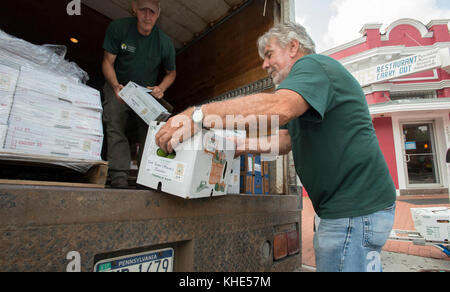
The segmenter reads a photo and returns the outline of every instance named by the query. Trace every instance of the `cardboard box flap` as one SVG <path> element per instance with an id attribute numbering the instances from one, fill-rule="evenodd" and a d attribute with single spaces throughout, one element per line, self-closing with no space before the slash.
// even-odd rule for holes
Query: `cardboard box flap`
<path id="1" fill-rule="evenodd" d="M 162 122 L 167 121 L 171 114 L 169 110 L 173 110 L 173 108 L 168 102 L 157 99 L 150 94 L 151 90 L 147 88 L 141 86 L 133 82 L 129 82 L 119 93 L 119 95 L 127 105 L 141 117 L 149 126 L 151 122 L 154 121 Z"/>

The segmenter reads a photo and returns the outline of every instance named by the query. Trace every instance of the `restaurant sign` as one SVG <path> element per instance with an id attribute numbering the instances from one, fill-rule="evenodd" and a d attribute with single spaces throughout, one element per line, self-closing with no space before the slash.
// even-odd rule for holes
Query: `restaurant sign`
<path id="1" fill-rule="evenodd" d="M 352 73 L 362 87 L 372 84 L 400 77 L 433 69 L 443 67 L 443 63 L 447 63 L 449 58 L 449 48 L 445 49 L 435 49 L 399 59 L 386 63 Z"/>

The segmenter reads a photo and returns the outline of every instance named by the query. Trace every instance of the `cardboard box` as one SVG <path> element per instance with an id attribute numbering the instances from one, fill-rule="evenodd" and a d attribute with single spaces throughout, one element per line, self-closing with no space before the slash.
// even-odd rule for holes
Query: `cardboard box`
<path id="1" fill-rule="evenodd" d="M 262 176 L 262 171 L 261 156 L 259 155 L 253 155 L 254 163 L 254 170 L 253 174 L 255 175 Z"/>
<path id="2" fill-rule="evenodd" d="M 150 94 L 151 90 L 140 86 L 133 82 L 129 82 L 119 93 L 119 95 L 146 123 L 150 125 L 151 121 L 166 121 L 171 115 L 166 108 L 162 105 Z"/>
<path id="3" fill-rule="evenodd" d="M 263 176 L 268 175 L 269 175 L 269 162 L 267 161 L 261 161 L 261 169 L 262 169 L 261 171 Z"/>
<path id="4" fill-rule="evenodd" d="M 241 175 L 239 176 L 240 182 L 240 194 L 244 194 L 245 192 L 245 179 L 244 181 L 245 176 Z"/>
<path id="5" fill-rule="evenodd" d="M 246 164 L 246 155 L 241 155 L 240 158 L 240 170 L 241 172 L 245 172 Z"/>
<path id="6" fill-rule="evenodd" d="M 8 97 L 10 96 L 2 95 L 0 92 L 0 125 L 7 125 L 11 109 L 12 101 L 12 96 Z"/>
<path id="7" fill-rule="evenodd" d="M 253 177 L 253 194 L 263 194 L 263 177 L 259 174 L 255 174 Z"/>
<path id="8" fill-rule="evenodd" d="M 258 195 L 264 194 L 268 195 L 269 193 L 269 176 L 267 175 L 263 176 L 257 175 L 241 174 L 240 177 L 241 184 L 240 189 L 241 194 Z"/>
<path id="9" fill-rule="evenodd" d="M 234 144 L 229 142 L 226 138 L 216 132 L 203 130 L 195 135 L 190 139 L 178 145 L 175 150 L 175 155 L 170 155 L 166 157 L 155 143 L 155 135 L 164 123 L 151 122 L 138 175 L 137 183 L 167 193 L 184 198 L 189 199 L 223 195 L 227 194 L 227 188 L 235 153 Z"/>
<path id="10" fill-rule="evenodd" d="M 241 161 L 241 171 L 240 180 L 243 185 L 241 188 L 241 193 L 250 194 L 269 194 L 269 175 L 268 162 L 263 160 L 261 155 L 247 154 L 240 157 Z"/>
<path id="11" fill-rule="evenodd" d="M 7 130 L 8 130 L 8 126 L 4 125 L 0 125 L 0 149 L 3 149 L 6 136 Z"/>
<path id="12" fill-rule="evenodd" d="M 22 67 L 14 89 L 14 102 L 10 111 L 8 133 L 5 139 L 4 147 L 5 151 L 18 153 L 91 160 L 101 160 L 101 152 L 103 141 L 102 109 L 100 93 L 96 90 L 85 85 L 77 83 L 48 71 Z"/>
<path id="13" fill-rule="evenodd" d="M 249 175 L 258 175 L 262 176 L 264 172 L 263 167 L 263 162 L 260 155 L 251 154 L 241 155 L 241 172 L 244 172 Z"/>
<path id="14" fill-rule="evenodd" d="M 62 129 L 46 127 L 41 125 L 24 120 L 18 121 L 12 119 L 8 128 L 4 149 L 13 152 L 20 153 L 44 155 L 59 157 L 93 160 L 101 160 L 101 154 L 103 138 L 99 136 L 78 134 Z"/>
<path id="15" fill-rule="evenodd" d="M 248 175 L 253 175 L 254 173 L 254 155 L 252 154 L 246 154 L 245 157 L 245 173 Z"/>
<path id="16" fill-rule="evenodd" d="M 244 177 L 244 190 L 245 194 L 249 194 L 249 195 L 253 194 L 254 191 L 253 186 L 253 175 L 246 174 Z"/>
<path id="17" fill-rule="evenodd" d="M 427 208 L 410 208 L 416 230 L 428 241 L 433 241 L 446 242 L 450 241 L 450 208 L 446 207 L 431 207 Z"/>
<path id="18" fill-rule="evenodd" d="M 2 64 L 0 64 L 0 91 L 5 94 L 11 95 L 14 94 L 15 89 L 19 75 L 19 70 L 10 67 Z"/>
<path id="19" fill-rule="evenodd" d="M 99 91 L 86 85 L 70 83 L 68 89 L 68 93 L 67 95 L 73 106 L 81 108 L 89 109 L 102 112 L 103 110 L 101 99 L 101 95 Z"/>
<path id="20" fill-rule="evenodd" d="M 270 190 L 269 185 L 269 175 L 267 174 L 266 173 L 263 177 L 263 193 L 267 195 L 268 195 Z"/>
<path id="21" fill-rule="evenodd" d="M 233 160 L 231 172 L 229 182 L 228 180 L 228 185 L 227 194 L 240 194 L 240 179 L 241 159 L 239 158 Z"/>
<path id="22" fill-rule="evenodd" d="M 2 64 L 0 64 L 0 125 L 5 125 L 7 124 L 11 108 L 14 94 L 17 82 L 19 75 L 19 70 L 12 68 Z"/>
<path id="23" fill-rule="evenodd" d="M 83 108 L 87 108 L 99 111 L 102 111 L 101 97 L 100 92 L 86 85 L 74 83 L 73 81 L 50 72 L 41 70 L 22 67 L 18 81 L 17 86 L 18 87 L 34 91 L 39 93 L 69 101 L 75 106 Z"/>
<path id="24" fill-rule="evenodd" d="M 18 87 L 14 96 L 14 104 L 10 114 L 16 121 L 21 120 L 25 120 L 48 127 L 54 127 L 84 134 L 103 136 L 102 116 L 102 112 L 100 111 L 74 106 L 71 102 L 63 100 L 38 92 L 23 88 Z"/>
<path id="25" fill-rule="evenodd" d="M 18 87 L 29 89 L 38 92 L 55 97 L 70 101 L 70 97 L 68 95 L 69 85 L 69 81 L 63 77 L 54 74 L 48 71 L 41 70 L 22 67 L 18 81 L 17 86 Z"/>

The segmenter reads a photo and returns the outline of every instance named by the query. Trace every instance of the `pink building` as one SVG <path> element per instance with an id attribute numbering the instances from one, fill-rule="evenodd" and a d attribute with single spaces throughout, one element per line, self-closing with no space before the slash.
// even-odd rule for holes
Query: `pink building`
<path id="1" fill-rule="evenodd" d="M 448 25 L 449 19 L 431 21 L 427 26 L 414 19 L 400 19 L 391 24 L 384 32 L 380 32 L 381 24 L 365 24 L 361 30 L 362 37 L 351 42 L 321 53 L 340 61 L 360 82 L 365 93 L 375 128 L 380 144 L 396 186 L 398 195 L 408 194 L 447 193 L 450 182 L 450 175 L 446 163 L 446 153 L 450 145 L 450 36 Z"/>

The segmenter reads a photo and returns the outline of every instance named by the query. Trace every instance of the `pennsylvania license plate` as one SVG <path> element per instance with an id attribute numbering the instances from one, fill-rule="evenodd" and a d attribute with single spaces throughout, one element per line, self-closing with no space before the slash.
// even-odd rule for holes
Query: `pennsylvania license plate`
<path id="1" fill-rule="evenodd" d="M 173 272 L 173 266 L 174 250 L 170 248 L 124 256 L 111 259 L 104 260 L 97 262 L 94 268 L 94 272 Z"/>

